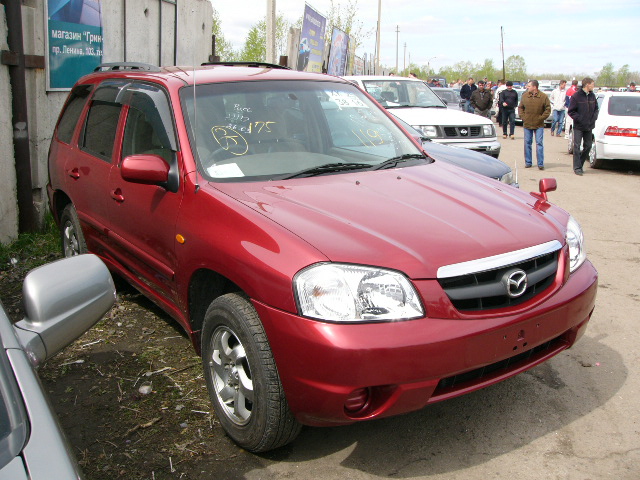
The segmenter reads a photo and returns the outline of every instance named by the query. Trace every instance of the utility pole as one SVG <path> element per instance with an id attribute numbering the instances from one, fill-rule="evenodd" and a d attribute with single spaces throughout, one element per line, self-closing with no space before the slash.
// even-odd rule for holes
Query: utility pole
<path id="1" fill-rule="evenodd" d="M 406 73 L 406 53 L 407 53 L 406 49 L 407 45 L 405 41 L 404 46 L 404 50 L 403 69 L 403 73 L 407 74 Z"/>
<path id="2" fill-rule="evenodd" d="M 276 28 L 276 0 L 267 0 L 266 29 L 266 61 L 269 63 L 276 63 L 276 48 L 275 44 L 276 36 L 275 32 Z"/>
<path id="3" fill-rule="evenodd" d="M 504 41 L 503 32 L 503 28 L 501 25 L 501 46 L 503 74 L 502 78 L 505 82 L 506 80 L 505 60 L 504 57 Z"/>
<path id="4" fill-rule="evenodd" d="M 398 49 L 399 31 L 399 27 L 397 24 L 396 31 L 396 35 L 397 33 L 396 40 L 396 62 L 395 67 L 396 75 L 398 72 Z"/>
<path id="5" fill-rule="evenodd" d="M 375 74 L 381 74 L 380 57 L 380 45 L 381 23 L 381 0 L 378 0 L 378 19 L 376 37 L 376 58 L 375 62 L 374 69 Z"/>

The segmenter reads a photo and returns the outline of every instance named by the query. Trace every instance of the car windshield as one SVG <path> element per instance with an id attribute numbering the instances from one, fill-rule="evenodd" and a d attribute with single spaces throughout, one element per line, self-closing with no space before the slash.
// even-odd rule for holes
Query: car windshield
<path id="1" fill-rule="evenodd" d="M 442 101 L 424 82 L 412 80 L 365 80 L 363 83 L 365 90 L 386 108 L 419 107 L 446 108 L 446 106 Z"/>
<path id="2" fill-rule="evenodd" d="M 195 92 L 195 111 L 193 87 L 184 87 L 180 93 L 191 142 L 196 148 L 199 170 L 207 180 L 223 182 L 280 179 L 290 177 L 329 174 L 375 167 L 392 158 L 414 156 L 416 161 L 425 161 L 417 146 L 372 102 L 355 85 L 324 81 L 297 81 L 228 82 L 198 85 Z"/>
<path id="3" fill-rule="evenodd" d="M 633 116 L 640 117 L 640 95 L 630 96 L 624 95 L 626 96 L 612 96 L 609 101 L 608 110 L 609 115 L 620 116 Z"/>

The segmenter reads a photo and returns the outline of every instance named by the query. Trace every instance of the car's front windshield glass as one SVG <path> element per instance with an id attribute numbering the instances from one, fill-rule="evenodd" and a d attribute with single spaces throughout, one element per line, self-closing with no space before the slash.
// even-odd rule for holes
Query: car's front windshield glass
<path id="1" fill-rule="evenodd" d="M 386 108 L 402 107 L 446 107 L 440 98 L 422 81 L 410 80 L 388 80 L 367 80 L 363 81 L 364 89 Z"/>
<path id="2" fill-rule="evenodd" d="M 196 146 L 195 153 L 202 176 L 213 181 L 244 181 L 277 179 L 298 176 L 304 171 L 309 172 L 306 176 L 359 170 L 376 167 L 391 158 L 407 156 L 423 156 L 415 144 L 372 102 L 354 85 L 327 81 L 259 81 L 217 83 L 197 85 L 195 96 L 195 111 L 193 86 L 183 88 L 180 94 L 191 144 Z"/>

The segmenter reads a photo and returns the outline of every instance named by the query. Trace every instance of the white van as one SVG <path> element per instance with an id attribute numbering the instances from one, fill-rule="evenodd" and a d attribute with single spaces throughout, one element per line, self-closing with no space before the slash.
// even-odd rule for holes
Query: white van
<path id="1" fill-rule="evenodd" d="M 415 128 L 423 131 L 425 136 L 438 143 L 475 150 L 498 158 L 501 146 L 496 137 L 496 130 L 493 123 L 490 119 L 472 114 L 447 108 L 446 104 L 437 96 L 425 82 L 419 80 L 402 77 L 376 76 L 345 76 L 344 78 L 356 84 L 371 95 L 391 113 Z"/>

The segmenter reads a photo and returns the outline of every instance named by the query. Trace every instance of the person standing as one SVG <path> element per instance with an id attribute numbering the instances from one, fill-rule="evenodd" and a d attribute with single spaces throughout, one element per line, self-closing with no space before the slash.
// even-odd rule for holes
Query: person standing
<path id="1" fill-rule="evenodd" d="M 536 141 L 536 155 L 538 168 L 544 171 L 544 151 L 543 144 L 544 122 L 548 117 L 551 111 L 551 105 L 547 95 L 539 90 L 539 82 L 536 80 L 530 80 L 527 85 L 527 92 L 523 94 L 518 109 L 519 115 L 523 122 L 524 132 L 524 142 L 525 168 L 531 168 L 532 164 L 532 141 L 534 134 Z"/>
<path id="2" fill-rule="evenodd" d="M 467 83 L 462 86 L 460 91 L 460 95 L 463 100 L 465 100 L 465 111 L 470 113 L 474 112 L 470 105 L 470 101 L 471 95 L 477 88 L 472 77 L 467 80 Z"/>
<path id="3" fill-rule="evenodd" d="M 503 138 L 507 139 L 507 126 L 509 126 L 510 133 L 509 133 L 511 140 L 515 139 L 514 133 L 515 131 L 515 110 L 518 105 L 518 97 L 517 93 L 513 88 L 513 81 L 506 81 L 506 88 L 500 92 L 498 102 L 501 107 L 502 115 Z"/>
<path id="4" fill-rule="evenodd" d="M 506 89 L 505 83 L 503 79 L 498 80 L 498 85 L 492 88 L 493 96 L 493 109 L 497 112 L 496 115 L 497 122 L 499 126 L 503 126 L 502 110 L 502 106 L 499 100 L 501 92 Z"/>
<path id="5" fill-rule="evenodd" d="M 583 166 L 589 155 L 593 141 L 593 136 L 592 131 L 599 113 L 599 109 L 596 98 L 593 92 L 595 84 L 594 80 L 589 77 L 585 77 L 582 81 L 582 88 L 577 91 L 571 98 L 568 114 L 573 120 L 573 168 L 576 175 L 583 176 Z"/>
<path id="6" fill-rule="evenodd" d="M 571 85 L 567 90 L 565 100 L 565 107 L 568 109 L 572 95 L 578 90 L 578 81 L 574 79 Z M 573 119 L 567 114 L 565 118 L 565 139 L 569 139 L 569 132 L 572 128 L 573 123 Z"/>
<path id="7" fill-rule="evenodd" d="M 636 84 L 633 82 L 632 81 L 629 85 L 628 93 L 629 92 L 639 92 L 636 88 Z"/>
<path id="8" fill-rule="evenodd" d="M 470 101 L 471 106 L 475 114 L 488 118 L 491 118 L 491 107 L 493 103 L 493 99 L 491 91 L 485 88 L 485 81 L 479 81 L 477 89 L 471 94 Z"/>
<path id="9" fill-rule="evenodd" d="M 560 135 L 564 128 L 566 108 L 565 104 L 566 94 L 566 80 L 561 80 L 558 87 L 550 94 L 550 100 L 552 107 L 552 112 L 553 118 L 551 128 L 551 136 L 554 136 L 554 131 L 556 136 L 560 136 Z"/>

